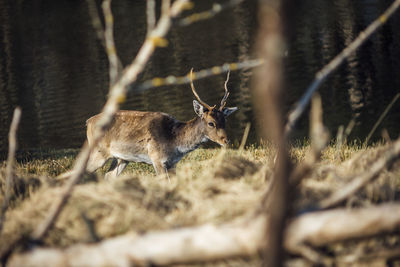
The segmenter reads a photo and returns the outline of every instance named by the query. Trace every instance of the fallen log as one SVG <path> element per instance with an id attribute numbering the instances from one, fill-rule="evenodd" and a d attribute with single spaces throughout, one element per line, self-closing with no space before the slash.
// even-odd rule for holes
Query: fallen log
<path id="1" fill-rule="evenodd" d="M 305 244 L 311 245 L 316 247 L 330 244 L 336 242 L 369 237 L 383 233 L 390 232 L 400 228 L 400 203 L 387 203 L 376 206 L 356 209 L 348 209 L 344 208 L 324 211 L 313 212 L 305 214 L 297 218 L 290 222 L 286 231 L 285 248 L 294 253 L 300 245 Z"/>
<path id="2" fill-rule="evenodd" d="M 12 255 L 7 266 L 59 266 L 106 266 L 163 265 L 177 263 L 202 262 L 235 257 L 254 255 L 264 247 L 266 217 L 260 215 L 251 220 L 248 219 L 216 226 L 211 224 L 165 231 L 152 232 L 142 235 L 131 233 L 108 239 L 96 244 L 84 244 L 74 245 L 66 249 L 48 248 L 37 248 L 27 252 Z M 332 210 L 308 213 L 300 216 L 289 222 L 285 235 L 284 246 L 290 253 L 299 253 L 299 248 L 307 244 L 315 246 L 327 245 L 336 242 L 367 237 L 393 231 L 400 228 L 400 203 L 391 203 L 372 207 L 349 210 L 344 208 Z"/>

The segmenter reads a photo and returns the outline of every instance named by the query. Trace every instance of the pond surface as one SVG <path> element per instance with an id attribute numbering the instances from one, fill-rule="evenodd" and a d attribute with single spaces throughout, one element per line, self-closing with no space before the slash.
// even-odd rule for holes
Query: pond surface
<path id="1" fill-rule="evenodd" d="M 0 0 L 0 151 L 6 151 L 8 130 L 14 108 L 18 105 L 22 107 L 23 114 L 19 132 L 19 141 L 21 149 L 48 148 L 69 148 L 80 147 L 85 139 L 85 120 L 99 112 L 105 101 L 108 89 L 108 63 L 106 55 L 93 29 L 86 1 L 71 0 L 55 1 L 48 0 L 24 1 Z M 334 137 L 340 124 L 345 126 L 354 118 L 356 123 L 350 138 L 364 139 L 385 108 L 400 90 L 400 15 L 398 11 L 391 20 L 382 28 L 359 50 L 346 61 L 320 88 L 324 107 L 324 120 Z M 294 104 L 313 80 L 314 74 L 351 42 L 361 31 L 387 8 L 391 1 L 357 1 L 347 0 L 335 1 L 323 0 L 319 1 L 301 0 L 292 13 L 295 22 L 285 62 L 287 76 L 286 111 Z M 158 49 L 139 79 L 139 83 L 153 77 L 180 76 L 188 72 L 192 67 L 196 70 L 252 58 L 254 41 L 257 29 L 257 1 L 246 1 L 241 5 L 225 11 L 210 20 L 196 23 L 186 27 L 174 27 L 168 36 L 169 47 Z M 123 65 L 129 64 L 136 54 L 144 39 L 146 32 L 145 1 L 114 0 L 112 8 L 114 13 L 116 46 Z M 181 120 L 191 119 L 195 115 L 192 106 L 193 96 L 189 85 L 157 87 L 143 92 L 132 92 L 122 108 L 166 112 Z M 232 140 L 239 142 L 246 124 L 254 121 L 250 90 L 251 70 L 231 72 L 229 87 L 232 92 L 227 105 L 238 106 L 239 110 L 228 120 L 228 131 Z M 219 103 L 223 95 L 224 74 L 196 81 L 196 87 L 201 97 L 209 104 Z M 392 138 L 398 137 L 400 125 L 400 100 L 390 111 L 374 135 L 379 138 L 382 130 L 386 129 Z M 303 117 L 295 133 L 294 138 L 304 138 L 308 133 L 307 116 Z M 211 9 L 213 1 L 195 1 L 195 11 Z M 259 141 L 256 131 L 252 128 L 249 142 Z"/>

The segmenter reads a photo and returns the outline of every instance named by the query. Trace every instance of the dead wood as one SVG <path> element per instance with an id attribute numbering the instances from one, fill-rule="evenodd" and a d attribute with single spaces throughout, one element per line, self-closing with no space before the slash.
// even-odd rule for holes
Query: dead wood
<path id="1" fill-rule="evenodd" d="M 97 244 L 85 244 L 75 245 L 65 249 L 47 248 L 38 248 L 25 253 L 12 255 L 8 266 L 106 266 L 131 266 L 132 264 L 143 265 L 153 264 L 164 265 L 177 263 L 202 262 L 239 256 L 253 256 L 265 246 L 266 217 L 260 215 L 252 220 L 243 220 L 218 226 L 210 224 L 166 231 L 151 232 L 143 235 L 139 235 L 131 233 L 106 240 Z M 318 247 L 342 241 L 368 237 L 394 231 L 400 227 L 400 203 L 391 203 L 365 208 L 351 210 L 342 208 L 333 210 L 314 212 L 302 215 L 289 222 L 285 232 L 284 246 L 288 252 L 301 254 L 305 244 Z"/>
<path id="2" fill-rule="evenodd" d="M 351 210 L 343 208 L 325 211 L 314 212 L 303 215 L 290 222 L 286 231 L 285 246 L 290 252 L 295 252 L 300 245 L 305 244 L 316 246 L 321 246 L 336 242 L 373 236 L 385 232 L 390 232 L 400 227 L 400 204 L 396 203 L 389 203 L 371 207 Z"/>
<path id="3" fill-rule="evenodd" d="M 288 182 L 291 170 L 291 166 L 288 154 L 286 139 L 284 135 L 283 113 L 281 109 L 282 105 L 283 79 L 283 65 L 282 60 L 284 43 L 283 32 L 282 9 L 280 0 L 272 1 L 261 1 L 259 14 L 260 20 L 260 24 L 257 43 L 258 53 L 260 57 L 264 60 L 264 64 L 256 70 L 254 80 L 255 84 L 254 91 L 258 113 L 258 119 L 263 128 L 264 137 L 269 138 L 277 147 L 277 158 L 270 193 L 264 197 L 263 204 L 264 208 L 263 212 L 268 214 L 265 241 L 266 245 L 264 253 L 264 266 L 282 266 L 284 255 L 284 251 L 282 247 L 283 239 L 283 235 L 289 202 L 288 198 L 289 182 Z"/>
<path id="4" fill-rule="evenodd" d="M 387 150 L 383 154 L 368 170 L 357 176 L 353 178 L 351 182 L 343 188 L 335 192 L 330 196 L 320 202 L 319 207 L 322 208 L 329 208 L 335 206 L 339 204 L 355 193 L 359 190 L 369 182 L 378 177 L 382 170 L 392 163 L 395 159 L 399 158 L 400 154 L 400 137 L 398 140 L 391 144 Z"/>
<path id="5" fill-rule="evenodd" d="M 12 188 L 14 184 L 14 173 L 15 155 L 17 147 L 17 130 L 21 115 L 21 110 L 18 106 L 14 111 L 9 133 L 9 149 L 7 162 L 6 173 L 6 183 L 5 194 L 1 208 L 0 221 L 0 233 L 1 233 L 6 212 L 8 208 L 11 195 Z"/>
<path id="6" fill-rule="evenodd" d="M 354 265 L 358 263 L 364 263 L 366 267 L 367 266 L 372 266 L 371 262 L 377 261 L 381 261 L 385 264 L 382 266 L 387 266 L 386 261 L 391 260 L 400 259 L 400 248 L 394 248 L 390 249 L 382 249 L 375 251 L 371 251 L 360 253 L 355 254 L 357 255 L 349 255 L 342 257 L 340 257 L 337 261 L 339 265 L 341 264 Z"/>
<path id="7" fill-rule="evenodd" d="M 264 242 L 265 217 L 260 216 L 254 220 L 228 224 L 217 226 L 210 224 L 195 227 L 149 233 L 141 236 L 132 233 L 109 239 L 94 245 L 76 245 L 64 250 L 56 249 L 40 248 L 24 254 L 16 255 L 9 261 L 9 266 L 92 266 L 118 266 L 147 265 L 151 264 L 162 265 L 175 263 L 200 262 L 221 259 L 237 256 L 255 255 Z"/>
<path id="8" fill-rule="evenodd" d="M 85 142 L 78 156 L 68 182 L 65 186 L 62 194 L 55 201 L 44 221 L 36 228 L 32 235 L 32 240 L 39 240 L 45 237 L 56 221 L 69 198 L 75 186 L 85 171 L 89 156 L 91 152 L 102 137 L 107 129 L 119 108 L 120 104 L 126 99 L 127 90 L 127 86 L 136 80 L 137 76 L 141 73 L 154 51 L 163 39 L 170 29 L 172 24 L 172 19 L 179 15 L 184 9 L 188 1 L 182 0 L 175 1 L 171 7 L 169 0 L 163 0 L 163 6 L 168 6 L 168 9 L 164 8 L 158 23 L 152 32 L 151 37 L 147 37 L 136 57 L 131 64 L 126 67 L 121 77 L 115 83 L 110 85 L 110 93 L 107 101 L 103 108 L 102 113 L 96 127 L 93 143 L 89 145 Z M 112 34 L 108 34 L 105 38 L 112 38 Z M 117 64 L 115 60 L 112 68 L 116 68 Z M 110 21 L 108 27 L 112 26 L 111 21 L 111 17 L 109 17 Z M 108 47 L 106 40 L 106 47 Z M 116 53 L 115 55 L 111 57 L 116 57 Z"/>

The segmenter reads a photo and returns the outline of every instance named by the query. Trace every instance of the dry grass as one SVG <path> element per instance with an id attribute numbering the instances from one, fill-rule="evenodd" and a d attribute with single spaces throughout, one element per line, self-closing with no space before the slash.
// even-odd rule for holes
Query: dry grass
<path id="1" fill-rule="evenodd" d="M 247 213 L 258 206 L 272 173 L 274 149 L 251 147 L 243 151 L 214 149 L 199 149 L 191 153 L 178 164 L 175 176 L 171 176 L 171 183 L 164 179 L 155 176 L 151 166 L 144 164 L 130 164 L 121 177 L 113 181 L 105 181 L 102 176 L 106 167 L 99 171 L 94 175 L 86 175 L 81 183 L 77 185 L 67 205 L 56 224 L 44 241 L 45 245 L 62 247 L 81 242 L 92 242 L 131 231 L 144 232 L 150 230 L 195 225 L 207 222 L 219 223 L 231 220 Z M 17 173 L 18 177 L 14 192 L 16 196 L 12 200 L 11 206 L 7 214 L 1 240 L 11 240 L 22 235 L 28 235 L 43 219 L 54 199 L 60 192 L 63 181 L 52 178 L 71 168 L 74 156 L 69 150 L 67 157 L 62 151 L 30 160 L 24 160 L 18 164 Z M 384 146 L 378 145 L 366 148 L 354 145 L 344 147 L 339 151 L 333 146 L 328 147 L 322 155 L 322 159 L 310 176 L 303 180 L 295 204 L 297 210 L 303 210 L 345 185 L 353 174 L 366 170 L 370 164 L 380 156 Z M 389 170 L 383 172 L 378 179 L 347 201 L 346 206 L 363 206 L 386 201 L 400 200 L 400 166 L 394 166 Z M 291 149 L 292 161 L 301 162 L 309 146 L 298 146 Z M 0 172 L 0 201 L 4 194 L 4 175 L 5 163 L 2 162 Z M 8 242 L 1 242 L 0 247 L 6 246 Z M 243 260 L 237 260 L 240 267 Z"/>

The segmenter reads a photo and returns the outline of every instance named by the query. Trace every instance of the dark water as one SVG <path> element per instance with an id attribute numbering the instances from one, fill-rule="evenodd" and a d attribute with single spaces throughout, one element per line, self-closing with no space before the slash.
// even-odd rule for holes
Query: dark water
<path id="1" fill-rule="evenodd" d="M 86 1 L 78 0 L 59 1 L 43 0 L 28 1 L 0 0 L 0 151 L 7 150 L 7 133 L 13 110 L 18 105 L 22 107 L 23 113 L 19 134 L 19 141 L 21 149 L 79 147 L 85 139 L 85 120 L 99 112 L 106 99 L 108 88 L 108 63 L 106 55 L 93 30 Z M 399 12 L 319 88 L 323 98 L 325 122 L 334 136 L 339 125 L 346 125 L 353 117 L 357 123 L 350 137 L 363 139 L 385 108 L 400 90 L 400 14 Z M 356 35 L 388 7 L 391 1 L 351 1 L 307 0 L 299 1 L 292 15 L 295 23 L 290 39 L 286 61 L 287 82 L 286 111 L 297 100 L 311 82 L 315 73 L 354 39 Z M 257 24 L 257 1 L 247 1 L 241 5 L 223 12 L 211 20 L 193 24 L 187 27 L 174 27 L 168 36 L 169 46 L 157 50 L 138 81 L 144 81 L 155 76 L 184 75 L 193 67 L 197 70 L 229 62 L 241 61 L 252 57 Z M 145 1 L 113 0 L 116 47 L 124 66 L 133 60 L 146 35 Z M 139 93 L 132 92 L 122 108 L 167 112 L 182 120 L 188 120 L 194 116 L 192 105 L 193 96 L 188 85 L 152 89 Z M 239 141 L 247 122 L 254 122 L 250 91 L 251 71 L 232 72 L 229 87 L 232 92 L 227 105 L 238 106 L 240 110 L 230 117 L 228 129 L 231 139 Z M 223 83 L 226 77 L 221 75 L 196 82 L 196 88 L 203 99 L 210 104 L 218 104 L 223 95 Z M 376 136 L 385 128 L 393 138 L 398 136 L 400 125 L 400 101 L 392 109 L 378 129 Z M 307 115 L 299 124 L 294 138 L 303 138 L 307 133 Z M 209 9 L 212 5 L 212 1 L 195 1 L 196 11 Z M 250 138 L 251 143 L 259 139 L 253 129 Z"/>

